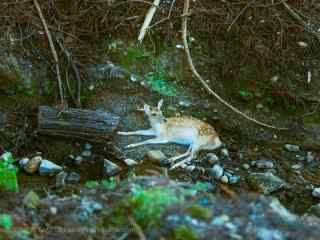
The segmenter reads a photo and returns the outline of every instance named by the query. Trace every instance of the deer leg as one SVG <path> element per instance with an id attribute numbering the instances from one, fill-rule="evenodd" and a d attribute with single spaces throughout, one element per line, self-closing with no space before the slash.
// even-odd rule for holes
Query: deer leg
<path id="1" fill-rule="evenodd" d="M 168 162 L 173 162 L 179 159 L 186 157 L 191 154 L 191 149 L 192 151 L 191 145 L 186 152 L 180 155 L 167 159 Z"/>
<path id="2" fill-rule="evenodd" d="M 194 159 L 198 151 L 198 148 L 194 149 L 193 148 L 189 156 L 175 164 L 171 167 L 170 168 L 169 170 L 172 170 L 184 164 L 189 162 L 193 159 Z"/>
<path id="3" fill-rule="evenodd" d="M 125 148 L 130 148 L 139 146 L 149 144 L 159 144 L 168 143 L 168 141 L 164 139 L 158 138 L 153 138 L 155 139 L 150 139 L 140 142 L 127 145 Z"/>
<path id="4" fill-rule="evenodd" d="M 140 130 L 128 132 L 120 132 L 122 131 L 117 132 L 117 134 L 122 135 L 136 135 L 151 136 L 155 136 L 156 134 L 154 130 L 153 129 L 150 129 L 146 130 Z"/>

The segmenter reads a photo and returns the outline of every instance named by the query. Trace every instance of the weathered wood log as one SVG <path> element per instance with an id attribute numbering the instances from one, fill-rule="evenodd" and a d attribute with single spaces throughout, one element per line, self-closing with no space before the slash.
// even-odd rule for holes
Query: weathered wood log
<path id="1" fill-rule="evenodd" d="M 119 122 L 119 117 L 111 113 L 99 110 L 94 111 L 90 110 L 77 109 L 73 108 L 67 108 L 61 112 L 57 109 L 49 106 L 40 106 L 38 114 L 38 132 L 41 134 L 52 135 L 76 138 L 79 138 L 91 141 L 102 141 L 105 139 L 110 138 L 113 133 L 118 126 Z"/>

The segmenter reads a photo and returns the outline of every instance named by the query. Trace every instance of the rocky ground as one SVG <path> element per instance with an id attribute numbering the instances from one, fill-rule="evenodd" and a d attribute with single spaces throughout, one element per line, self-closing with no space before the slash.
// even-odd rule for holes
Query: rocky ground
<path id="1" fill-rule="evenodd" d="M 16 101 L 22 93 L 1 92 L 0 113 L 0 148 L 3 160 L 9 151 L 17 161 L 13 164 L 19 168 L 18 179 L 20 189 L 19 194 L 1 190 L 0 209 L 0 239 L 161 239 L 317 239 L 320 228 L 319 222 L 320 180 L 318 176 L 320 170 L 319 125 L 296 126 L 294 121 L 275 112 L 255 111 L 255 116 L 280 126 L 290 127 L 291 131 L 281 132 L 261 128 L 243 120 L 198 90 L 182 86 L 176 96 L 164 96 L 156 92 L 144 81 L 138 81 L 119 65 L 108 63 L 88 67 L 91 82 L 87 84 L 89 95 L 95 95 L 86 102 L 86 108 L 108 111 L 118 115 L 122 121 L 118 129 L 125 131 L 148 128 L 149 124 L 143 112 L 138 110 L 145 103 L 156 105 L 160 98 L 164 99 L 164 112 L 166 116 L 190 115 L 214 125 L 224 143 L 223 147 L 213 152 L 203 152 L 192 162 L 174 171 L 169 171 L 163 160 L 186 151 L 184 146 L 173 144 L 143 146 L 132 149 L 124 149 L 127 144 L 140 141 L 146 137 L 134 136 L 121 136 L 116 134 L 106 142 L 98 143 L 88 140 L 70 139 L 39 135 L 36 130 L 36 117 L 39 99 L 35 102 L 24 96 L 27 100 L 23 102 Z M 51 104 L 44 100 L 40 100 L 41 104 Z"/>

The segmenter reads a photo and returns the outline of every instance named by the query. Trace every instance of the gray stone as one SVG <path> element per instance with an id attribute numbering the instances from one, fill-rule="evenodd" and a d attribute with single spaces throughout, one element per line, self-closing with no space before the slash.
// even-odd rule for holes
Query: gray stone
<path id="1" fill-rule="evenodd" d="M 307 162 L 311 162 L 314 161 L 314 157 L 312 153 L 313 152 L 307 152 L 307 158 L 306 156 Z"/>
<path id="2" fill-rule="evenodd" d="M 308 213 L 309 213 L 319 218 L 320 218 L 320 203 L 317 204 L 312 206 L 308 209 Z"/>
<path id="3" fill-rule="evenodd" d="M 130 159 L 125 159 L 124 162 L 125 162 L 127 166 L 132 167 L 138 165 L 138 162 L 134 161 L 136 160 Z"/>
<path id="4" fill-rule="evenodd" d="M 314 188 L 312 192 L 312 196 L 318 198 L 320 198 L 320 188 Z"/>
<path id="5" fill-rule="evenodd" d="M 242 168 L 246 170 L 248 170 L 250 167 L 250 165 L 246 163 L 242 165 Z"/>
<path id="6" fill-rule="evenodd" d="M 205 158 L 210 164 L 211 164 L 215 163 L 219 161 L 219 157 L 214 153 L 208 153 Z"/>
<path id="7" fill-rule="evenodd" d="M 159 150 L 152 150 L 147 153 L 147 158 L 151 161 L 157 163 L 159 163 L 167 159 L 167 158 L 163 152 Z"/>
<path id="8" fill-rule="evenodd" d="M 24 165 L 23 169 L 24 169 L 26 173 L 27 171 L 27 173 L 32 174 L 38 171 L 40 165 L 42 160 L 42 157 L 40 156 L 36 156 L 32 158 Z"/>
<path id="9" fill-rule="evenodd" d="M 226 157 L 229 157 L 229 153 L 228 149 L 224 148 L 221 150 L 222 155 Z"/>
<path id="10" fill-rule="evenodd" d="M 107 176 L 112 176 L 116 174 L 121 171 L 121 168 L 119 166 L 112 162 L 107 159 L 104 159 L 104 174 Z"/>
<path id="11" fill-rule="evenodd" d="M 20 167 L 24 167 L 30 160 L 29 158 L 23 158 L 19 161 L 19 165 Z"/>
<path id="12" fill-rule="evenodd" d="M 225 175 L 223 175 L 220 179 L 220 181 L 226 184 L 229 183 L 229 180 L 227 176 Z"/>
<path id="13" fill-rule="evenodd" d="M 189 172 L 191 172 L 195 170 L 196 166 L 192 165 L 189 165 L 188 167 L 187 165 L 185 169 Z"/>
<path id="14" fill-rule="evenodd" d="M 297 145 L 289 144 L 285 144 L 284 148 L 288 151 L 291 152 L 296 152 L 300 151 L 300 147 Z"/>
<path id="15" fill-rule="evenodd" d="M 83 157 L 81 156 L 76 156 L 74 160 L 75 164 L 79 165 L 83 160 Z"/>
<path id="16" fill-rule="evenodd" d="M 260 192 L 264 194 L 271 194 L 271 193 L 286 187 L 287 183 L 283 180 L 276 176 L 274 174 L 270 172 L 265 172 L 267 173 L 250 173 L 248 177 L 247 176 L 247 180 L 249 184 L 254 190 L 258 190 Z"/>
<path id="17" fill-rule="evenodd" d="M 67 176 L 65 180 L 66 182 L 67 183 L 72 184 L 79 183 L 80 181 L 80 174 L 79 174 L 75 172 L 70 172 Z"/>
<path id="18" fill-rule="evenodd" d="M 67 173 L 63 171 L 62 171 L 56 175 L 56 184 L 55 182 L 56 187 L 61 187 L 65 185 L 65 180 L 67 176 Z"/>
<path id="19" fill-rule="evenodd" d="M 84 151 L 80 154 L 84 157 L 89 157 L 93 154 L 92 153 L 90 150 L 86 150 Z"/>
<path id="20" fill-rule="evenodd" d="M 41 162 L 39 169 L 39 172 L 41 176 L 51 176 L 56 174 L 62 171 L 63 168 L 60 166 L 48 160 L 44 159 Z"/>
<path id="21" fill-rule="evenodd" d="M 262 159 L 259 160 L 251 162 L 253 163 L 251 164 L 259 169 L 269 169 L 274 168 L 274 164 L 273 164 L 272 160 Z"/>
<path id="22" fill-rule="evenodd" d="M 291 166 L 291 169 L 297 171 L 297 170 L 301 170 L 303 167 L 303 165 L 298 163 L 299 164 L 295 164 Z"/>
<path id="23" fill-rule="evenodd" d="M 91 150 L 92 149 L 92 145 L 89 143 L 85 143 L 84 148 L 86 150 Z"/>
<path id="24" fill-rule="evenodd" d="M 218 179 L 220 179 L 223 175 L 224 170 L 223 167 L 218 164 L 215 164 L 209 171 L 209 172 L 213 178 Z"/>

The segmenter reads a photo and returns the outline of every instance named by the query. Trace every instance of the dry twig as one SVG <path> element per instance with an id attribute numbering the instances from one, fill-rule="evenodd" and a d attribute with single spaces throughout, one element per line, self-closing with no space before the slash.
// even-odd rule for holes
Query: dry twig
<path id="1" fill-rule="evenodd" d="M 192 72 L 201 83 L 207 91 L 219 100 L 219 101 L 232 110 L 242 116 L 248 120 L 265 127 L 278 130 L 287 130 L 287 128 L 279 128 L 259 121 L 247 115 L 236 108 L 220 97 L 216 92 L 212 90 L 196 69 L 193 63 L 192 57 L 190 51 L 187 40 L 187 24 L 189 13 L 190 4 L 190 0 L 185 0 L 184 2 L 184 6 L 182 18 L 182 36 L 184 47 L 185 52 L 186 52 L 189 65 Z"/>
<path id="2" fill-rule="evenodd" d="M 130 223 L 139 237 L 140 240 L 145 240 L 147 239 L 142 230 L 140 226 L 130 214 L 128 217 Z"/>
<path id="3" fill-rule="evenodd" d="M 39 4 L 37 0 L 33 0 L 35 6 L 37 10 L 38 14 L 40 18 L 47 37 L 49 42 L 50 48 L 54 59 L 56 71 L 57 78 L 59 91 L 59 95 L 62 107 L 65 103 L 64 100 L 63 87 L 61 79 L 58 56 L 53 42 L 52 37 L 48 28 L 48 26 L 44 17 L 42 13 L 42 11 Z"/>

